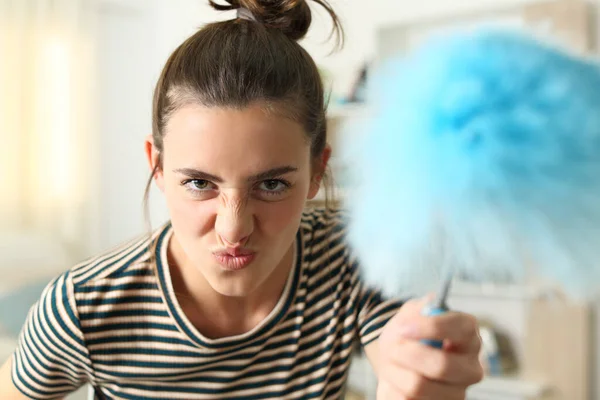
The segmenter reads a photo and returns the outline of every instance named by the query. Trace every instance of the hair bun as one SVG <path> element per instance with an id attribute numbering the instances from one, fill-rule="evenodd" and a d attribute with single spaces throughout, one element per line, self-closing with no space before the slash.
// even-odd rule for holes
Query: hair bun
<path id="1" fill-rule="evenodd" d="M 210 5 L 217 10 L 230 10 L 244 8 L 248 10 L 257 21 L 270 28 L 278 29 L 291 39 L 296 41 L 302 39 L 307 33 L 310 27 L 312 20 L 311 10 L 306 0 L 222 0 L 227 5 L 217 4 L 215 0 L 209 0 Z M 334 22 L 334 28 L 337 32 L 341 32 L 341 25 L 336 15 L 331 7 L 326 0 L 312 0 L 316 3 L 323 7 L 330 15 Z"/>

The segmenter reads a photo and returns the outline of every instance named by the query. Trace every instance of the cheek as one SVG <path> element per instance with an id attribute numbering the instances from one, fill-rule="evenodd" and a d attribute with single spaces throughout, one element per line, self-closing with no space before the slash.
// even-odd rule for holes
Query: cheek
<path id="1" fill-rule="evenodd" d="M 174 226 L 179 227 L 178 231 L 185 234 L 196 235 L 205 233 L 211 230 L 214 224 L 216 213 L 216 201 L 198 201 L 193 199 L 179 183 L 172 180 L 165 180 L 165 189 L 164 193 L 171 220 Z"/>
<path id="2" fill-rule="evenodd" d="M 260 226 L 261 232 L 267 236 L 272 237 L 278 237 L 284 241 L 286 236 L 281 234 L 289 231 L 290 235 L 294 235 L 305 206 L 305 195 L 303 191 L 294 195 L 282 201 L 269 203 L 256 201 L 254 204 L 254 214 Z"/>

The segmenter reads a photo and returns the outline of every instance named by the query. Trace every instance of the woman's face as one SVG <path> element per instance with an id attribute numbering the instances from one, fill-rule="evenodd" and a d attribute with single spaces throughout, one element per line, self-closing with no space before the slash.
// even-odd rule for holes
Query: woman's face
<path id="1" fill-rule="evenodd" d="M 172 115 L 166 127 L 164 141 L 163 168 L 156 176 L 157 184 L 164 193 L 174 231 L 174 238 L 185 254 L 186 262 L 199 270 L 214 290 L 226 296 L 244 296 L 257 289 L 281 263 L 294 241 L 306 200 L 314 197 L 319 188 L 320 165 L 316 168 L 310 152 L 310 144 L 302 127 L 291 120 L 267 113 L 258 105 L 243 109 L 209 108 L 191 104 L 180 109 Z M 322 160 L 327 161 L 329 149 Z"/>

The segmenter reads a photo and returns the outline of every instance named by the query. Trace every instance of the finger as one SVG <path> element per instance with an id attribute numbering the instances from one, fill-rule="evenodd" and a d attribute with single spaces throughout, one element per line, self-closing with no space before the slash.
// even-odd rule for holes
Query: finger
<path id="1" fill-rule="evenodd" d="M 435 316 L 426 316 L 419 314 L 413 314 L 411 311 L 410 315 L 404 315 L 396 320 L 392 323 L 398 335 L 408 338 L 414 339 L 447 340 L 452 343 L 453 347 L 458 350 L 469 351 L 477 351 L 480 344 L 478 320 L 471 315 L 458 312 L 449 312 Z"/>
<path id="2" fill-rule="evenodd" d="M 404 302 L 401 308 L 402 309 L 402 313 L 416 315 L 421 315 L 424 307 L 425 307 L 432 303 L 436 296 L 434 293 L 432 293 L 425 296 L 419 298 L 415 298 L 408 300 Z"/>
<path id="3" fill-rule="evenodd" d="M 402 396 L 411 400 L 436 400 L 440 399 L 449 400 L 463 400 L 465 395 L 465 387 L 459 386 L 455 386 L 431 380 L 413 371 L 401 368 L 388 368 L 382 375 L 380 379 L 380 383 L 384 384 L 382 391 L 385 395 L 384 398 L 396 399 Z"/>
<path id="4" fill-rule="evenodd" d="M 400 309 L 391 319 L 388 324 L 394 326 L 398 327 L 403 326 L 408 326 L 412 325 L 412 321 L 416 318 L 422 318 L 424 309 L 430 302 L 433 297 L 432 295 L 417 299 L 412 299 L 406 302 L 402 305 Z"/>
<path id="5" fill-rule="evenodd" d="M 483 369 L 477 354 L 448 353 L 429 346 L 417 341 L 405 341 L 391 349 L 381 348 L 382 358 L 401 369 L 407 369 L 434 381 L 450 384 L 459 385 L 470 385 L 479 382 L 483 377 Z"/>
<path id="6" fill-rule="evenodd" d="M 445 351 L 450 352 L 454 352 L 475 354 L 479 354 L 481 350 L 482 346 L 482 340 L 479 330 L 476 335 L 473 336 L 470 342 L 465 341 L 462 343 L 455 343 L 450 340 L 445 340 L 443 347 Z"/>

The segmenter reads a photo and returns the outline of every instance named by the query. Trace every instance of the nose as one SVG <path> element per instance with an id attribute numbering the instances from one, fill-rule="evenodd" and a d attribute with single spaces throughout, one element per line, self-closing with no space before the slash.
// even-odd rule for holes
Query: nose
<path id="1" fill-rule="evenodd" d="M 254 218 L 246 197 L 244 194 L 234 194 L 229 196 L 223 196 L 217 215 L 215 223 L 215 228 L 216 232 L 225 245 L 233 247 L 238 246 L 243 246 L 247 241 L 254 228 Z"/>

